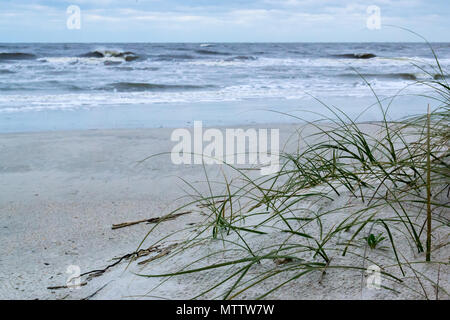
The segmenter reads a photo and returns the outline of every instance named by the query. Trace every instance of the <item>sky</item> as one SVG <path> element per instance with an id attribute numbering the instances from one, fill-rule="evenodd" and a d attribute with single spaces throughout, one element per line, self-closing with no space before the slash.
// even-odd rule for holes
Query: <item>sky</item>
<path id="1" fill-rule="evenodd" d="M 361 1 L 341 0 L 165 0 L 22 0 L 0 0 L 0 42 L 326 42 L 421 41 L 417 37 L 403 30 L 391 27 L 393 25 L 411 29 L 421 34 L 430 41 L 439 42 L 450 42 L 450 0 L 367 0 Z M 71 4 L 80 7 L 80 29 L 71 29 L 67 28 L 67 20 L 75 18 L 66 10 Z M 380 29 L 367 28 L 367 19 L 373 19 L 374 11 L 367 12 L 369 6 L 377 6 L 380 10 Z"/>

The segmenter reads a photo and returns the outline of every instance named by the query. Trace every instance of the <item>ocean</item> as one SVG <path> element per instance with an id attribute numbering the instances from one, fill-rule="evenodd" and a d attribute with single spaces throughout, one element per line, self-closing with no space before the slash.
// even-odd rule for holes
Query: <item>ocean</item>
<path id="1" fill-rule="evenodd" d="M 308 119 L 329 111 L 321 104 L 333 104 L 354 117 L 377 101 L 375 94 L 388 105 L 392 96 L 397 96 L 391 106 L 393 117 L 400 117 L 425 111 L 427 101 L 421 96 L 430 94 L 430 88 L 419 82 L 439 76 L 434 57 L 429 47 L 423 43 L 166 43 L 108 43 L 4 44 L 0 45 L 0 132 L 101 129 L 113 128 L 168 127 L 188 126 L 195 120 L 203 120 L 208 125 L 232 125 L 298 120 L 283 114 L 299 112 L 296 117 Z M 450 66 L 450 43 L 432 43 L 444 71 Z M 377 113 L 375 105 L 360 118 L 367 120 L 377 120 Z"/>

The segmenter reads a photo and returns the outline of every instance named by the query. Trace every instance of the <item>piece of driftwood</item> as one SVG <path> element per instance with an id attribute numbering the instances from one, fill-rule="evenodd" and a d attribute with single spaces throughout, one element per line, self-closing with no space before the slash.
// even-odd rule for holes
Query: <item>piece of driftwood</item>
<path id="1" fill-rule="evenodd" d="M 144 256 L 148 255 L 153 252 L 157 252 L 161 250 L 159 245 L 155 245 L 150 247 L 146 249 L 141 249 L 125 255 L 118 258 L 115 258 L 116 260 L 117 261 L 109 265 L 102 269 L 99 269 L 86 272 L 79 276 L 83 276 L 88 275 L 88 280 L 92 279 L 93 277 L 97 277 L 101 275 L 107 271 L 109 269 L 115 266 L 124 260 L 135 259 Z"/>
<path id="2" fill-rule="evenodd" d="M 174 248 L 179 244 L 175 243 L 174 243 L 159 251 L 159 253 L 155 256 L 151 257 L 148 259 L 138 262 L 138 265 L 141 265 L 146 264 L 152 261 L 160 258 L 169 254 L 172 250 Z"/>
<path id="3" fill-rule="evenodd" d="M 179 244 L 175 243 L 163 248 L 159 245 L 150 246 L 149 248 L 145 249 L 141 249 L 114 259 L 117 261 L 109 265 L 102 269 L 97 269 L 82 273 L 78 278 L 85 276 L 87 276 L 86 280 L 89 281 L 93 278 L 100 276 L 108 270 L 113 267 L 117 265 L 124 260 L 128 260 L 130 259 L 134 260 L 148 255 L 154 252 L 158 253 L 156 256 L 139 263 L 140 264 L 147 263 L 170 253 L 171 250 Z M 73 286 L 62 285 L 64 286 L 55 286 L 47 287 L 47 289 L 52 290 L 72 288 Z M 84 282 L 78 285 L 81 286 L 85 286 L 88 282 Z M 88 299 L 97 293 L 96 291 L 93 295 L 86 297 Z M 103 287 L 98 290 L 104 289 Z"/>
<path id="4" fill-rule="evenodd" d="M 174 214 L 171 214 L 164 216 L 147 219 L 130 222 L 126 222 L 118 224 L 113 224 L 112 227 L 113 230 L 130 226 L 142 223 L 158 223 L 163 221 L 172 220 L 180 216 L 192 213 L 192 211 L 188 211 L 184 212 Z"/>
<path id="5" fill-rule="evenodd" d="M 73 285 L 67 286 L 69 285 L 57 286 L 50 286 L 46 288 L 50 290 L 66 289 L 75 288 L 79 286 L 83 286 L 87 285 L 87 282 L 83 282 L 78 285 Z"/>

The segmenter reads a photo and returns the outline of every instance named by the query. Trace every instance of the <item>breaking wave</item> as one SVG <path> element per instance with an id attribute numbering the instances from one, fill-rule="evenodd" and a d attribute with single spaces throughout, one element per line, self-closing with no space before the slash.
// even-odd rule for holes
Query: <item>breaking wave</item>
<path id="1" fill-rule="evenodd" d="M 193 90 L 204 89 L 213 87 L 214 86 L 202 85 L 181 85 L 173 84 L 175 85 L 165 84 L 144 83 L 134 82 L 119 82 L 117 83 L 112 83 L 108 85 L 103 89 L 111 90 L 111 89 L 119 91 L 167 91 L 171 90 L 172 91 Z"/>
<path id="2" fill-rule="evenodd" d="M 338 75 L 341 77 L 352 78 L 362 78 L 360 77 L 369 78 L 390 79 L 413 80 L 417 80 L 418 79 L 418 75 L 411 73 L 395 73 L 377 74 L 365 73 L 367 74 L 347 73 L 346 74 L 342 74 Z"/>
<path id="3" fill-rule="evenodd" d="M 198 54 L 205 55 L 231 55 L 230 53 L 226 52 L 222 52 L 210 50 L 200 49 L 202 50 L 198 50 L 194 51 Z"/>
<path id="4" fill-rule="evenodd" d="M 136 60 L 140 58 L 140 56 L 139 56 L 133 52 L 129 51 L 124 51 L 124 52 L 112 50 L 94 50 L 96 51 L 91 51 L 87 53 L 80 55 L 80 57 L 89 58 L 121 58 L 126 61 L 132 61 Z"/>
<path id="5" fill-rule="evenodd" d="M 369 59 L 377 57 L 375 54 L 369 53 L 352 53 L 348 54 L 340 54 L 332 55 L 332 56 L 337 58 L 352 59 Z"/>
<path id="6" fill-rule="evenodd" d="M 0 54 L 0 61 L 17 60 L 31 60 L 36 58 L 35 54 L 16 52 L 3 52 L 1 53 Z"/>

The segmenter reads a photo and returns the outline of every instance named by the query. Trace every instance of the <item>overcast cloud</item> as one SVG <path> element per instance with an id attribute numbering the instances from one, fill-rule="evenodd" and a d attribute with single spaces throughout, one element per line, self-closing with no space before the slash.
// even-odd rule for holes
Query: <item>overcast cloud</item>
<path id="1" fill-rule="evenodd" d="M 340 0 L 229 0 L 80 0 L 63 1 L 26 0 L 0 0 L 0 42 L 7 42 L 209 42 L 278 42 L 381 41 L 416 41 L 421 40 L 403 31 L 394 29 L 386 25 L 396 25 L 412 29 L 432 41 L 450 42 L 450 0 L 376 0 L 362 1 Z M 66 26 L 67 15 L 66 10 L 69 5 L 78 5 L 81 9 L 81 30 L 68 30 Z M 380 30 L 368 30 L 366 26 L 367 8 L 370 4 L 380 7 L 382 27 Z"/>

